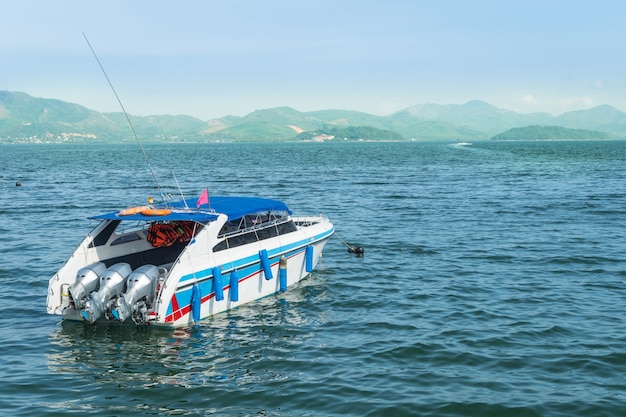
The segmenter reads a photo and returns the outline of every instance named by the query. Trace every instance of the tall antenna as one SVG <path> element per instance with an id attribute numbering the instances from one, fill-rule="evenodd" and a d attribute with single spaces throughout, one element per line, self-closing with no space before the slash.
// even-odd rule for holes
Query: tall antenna
<path id="1" fill-rule="evenodd" d="M 172 173 L 172 174 L 177 185 L 177 187 L 181 195 L 182 199 L 183 202 L 186 209 L 189 209 L 188 205 L 183 194 L 182 189 L 181 189 L 175 174 L 173 170 Z"/>
<path id="2" fill-rule="evenodd" d="M 163 201 L 167 205 L 165 194 L 162 189 L 156 174 L 150 163 L 149 159 L 140 141 L 133 125 L 128 114 L 125 109 L 113 85 L 108 76 L 95 51 L 84 32 L 83 31 L 83 35 L 97 62 L 116 98 L 125 116 L 135 138 L 139 146 L 150 171 Z"/>

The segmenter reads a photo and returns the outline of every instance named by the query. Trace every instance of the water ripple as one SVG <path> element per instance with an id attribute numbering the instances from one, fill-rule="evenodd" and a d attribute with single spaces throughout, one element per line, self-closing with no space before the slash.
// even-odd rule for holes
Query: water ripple
<path id="1" fill-rule="evenodd" d="M 285 198 L 296 213 L 319 209 L 331 217 L 342 240 L 365 247 L 364 257 L 352 256 L 338 239 L 330 240 L 319 268 L 296 288 L 219 316 L 188 329 L 170 331 L 122 326 L 95 326 L 63 322 L 44 313 L 47 281 L 93 224 L 85 217 L 144 200 L 152 182 L 133 146 L 7 146 L 0 155 L 4 179 L 21 178 L 22 187 L 5 186 L 0 194 L 0 296 L 2 300 L 0 374 L 3 384 L 0 408 L 15 416 L 109 415 L 268 416 L 621 416 L 626 399 L 626 319 L 621 308 L 625 303 L 626 194 L 623 187 L 626 141 L 609 142 L 508 143 L 476 142 L 470 149 L 439 144 L 407 143 L 243 144 L 147 145 L 151 158 L 175 169 L 185 195 L 193 195 L 210 183 L 212 195 L 233 192 Z M 166 169 L 161 171 L 169 189 L 177 189 Z M 272 155 L 260 164 L 257 155 Z M 112 148 L 119 157 L 111 161 Z"/>

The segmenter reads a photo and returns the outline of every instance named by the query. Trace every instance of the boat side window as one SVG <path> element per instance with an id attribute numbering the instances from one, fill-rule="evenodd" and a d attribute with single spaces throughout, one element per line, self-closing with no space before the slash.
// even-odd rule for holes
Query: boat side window
<path id="1" fill-rule="evenodd" d="M 228 246 L 231 247 L 241 246 L 250 243 L 257 242 L 258 240 L 256 235 L 254 231 L 246 233 L 240 235 L 236 235 L 231 237 L 227 239 L 228 241 Z"/>
<path id="2" fill-rule="evenodd" d="M 244 245 L 250 243 L 257 242 L 257 236 L 254 230 L 246 233 L 235 235 L 228 237 L 213 247 L 213 251 L 215 252 Z"/>
<path id="3" fill-rule="evenodd" d="M 91 243 L 90 243 L 89 247 L 96 247 L 105 245 L 121 221 L 117 220 L 113 220 L 102 230 L 100 232 L 97 236 L 96 235 Z"/>
<path id="4" fill-rule="evenodd" d="M 262 228 L 256 228 L 248 232 L 226 236 L 225 239 L 214 246 L 213 251 L 215 252 L 232 248 L 261 240 L 267 239 L 296 231 L 297 227 L 290 219 L 289 221 L 276 224 L 272 224 Z"/>
<path id="5" fill-rule="evenodd" d="M 278 230 L 275 224 L 267 227 L 260 229 L 257 230 L 257 235 L 259 240 L 263 240 L 278 236 Z"/>
<path id="6" fill-rule="evenodd" d="M 216 245 L 213 248 L 213 252 L 217 252 L 219 251 L 228 249 L 228 244 L 227 239 L 224 239 L 224 240 L 220 242 Z"/>
<path id="7" fill-rule="evenodd" d="M 293 221 L 289 220 L 291 221 L 281 223 L 277 225 L 278 230 L 278 234 L 281 235 L 297 231 L 297 228 Z"/>

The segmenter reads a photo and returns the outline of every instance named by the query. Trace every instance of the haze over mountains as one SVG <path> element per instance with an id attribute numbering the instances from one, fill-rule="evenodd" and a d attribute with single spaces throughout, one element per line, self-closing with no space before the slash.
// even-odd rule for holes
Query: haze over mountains
<path id="1" fill-rule="evenodd" d="M 315 136 L 327 138 L 333 136 L 338 139 L 448 141 L 487 140 L 510 129 L 528 126 L 557 126 L 565 128 L 603 132 L 603 137 L 618 139 L 626 137 L 626 113 L 608 105 L 602 105 L 586 110 L 573 111 L 556 116 L 546 113 L 523 114 L 498 108 L 477 99 L 463 104 L 419 104 L 387 116 L 378 116 L 350 110 L 327 110 L 301 112 L 289 107 L 282 107 L 259 110 L 244 116 L 228 116 L 207 121 L 184 115 L 129 116 L 141 141 L 195 142 L 202 141 L 280 141 L 310 139 Z M 123 112 L 101 113 L 76 104 L 53 99 L 36 98 L 21 92 L 0 91 L 0 143 L 79 142 L 123 142 L 135 139 Z"/>

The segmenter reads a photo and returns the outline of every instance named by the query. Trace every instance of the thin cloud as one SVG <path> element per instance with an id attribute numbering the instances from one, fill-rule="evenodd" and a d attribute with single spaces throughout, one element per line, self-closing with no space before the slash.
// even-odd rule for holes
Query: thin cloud
<path id="1" fill-rule="evenodd" d="M 594 100 L 590 97 L 574 97 L 572 98 L 567 98 L 561 99 L 561 105 L 565 108 L 574 108 L 576 109 L 594 107 Z"/>
<path id="2" fill-rule="evenodd" d="M 526 94 L 528 95 L 524 95 L 521 100 L 524 104 L 531 105 L 535 106 L 539 104 L 538 102 L 532 94 Z"/>

